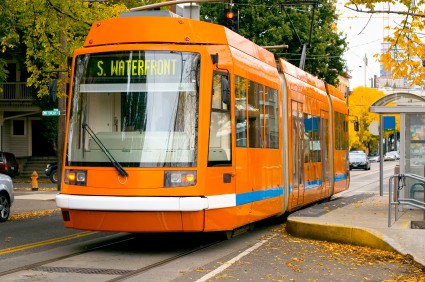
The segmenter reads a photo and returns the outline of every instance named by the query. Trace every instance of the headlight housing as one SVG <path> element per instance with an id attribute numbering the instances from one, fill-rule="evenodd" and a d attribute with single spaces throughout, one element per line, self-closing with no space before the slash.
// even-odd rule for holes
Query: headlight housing
<path id="1" fill-rule="evenodd" d="M 177 187 L 192 186 L 196 185 L 197 179 L 196 175 L 196 171 L 165 171 L 164 174 L 164 187 Z"/>
<path id="2" fill-rule="evenodd" d="M 82 186 L 86 186 L 87 182 L 87 171 L 85 170 L 66 170 L 65 173 L 65 178 L 64 182 L 67 184 L 74 185 Z"/>

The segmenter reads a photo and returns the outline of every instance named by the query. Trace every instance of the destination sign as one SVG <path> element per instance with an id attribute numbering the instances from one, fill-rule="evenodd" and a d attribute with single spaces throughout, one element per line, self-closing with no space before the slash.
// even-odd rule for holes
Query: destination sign
<path id="1" fill-rule="evenodd" d="M 176 69 L 177 59 L 157 59 L 153 60 L 141 59 L 120 60 L 118 59 L 114 60 L 109 59 L 96 59 L 91 63 L 96 65 L 97 70 L 96 75 L 98 77 L 108 76 L 109 77 L 121 77 L 136 76 L 157 75 L 174 76 L 176 73 Z"/>
<path id="2" fill-rule="evenodd" d="M 81 72 L 81 78 L 80 83 L 85 84 L 135 83 L 156 83 L 183 82 L 182 80 L 190 79 L 194 73 L 193 70 L 199 67 L 199 53 L 170 51 L 143 51 L 125 51 L 113 53 L 102 53 L 81 55 L 77 57 L 76 73 Z"/>

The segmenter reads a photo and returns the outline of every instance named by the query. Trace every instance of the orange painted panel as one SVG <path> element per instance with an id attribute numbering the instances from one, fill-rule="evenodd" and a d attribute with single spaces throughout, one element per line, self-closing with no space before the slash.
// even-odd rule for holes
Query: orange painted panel
<path id="1" fill-rule="evenodd" d="M 126 170 L 129 174 L 128 178 L 120 177 L 117 172 L 115 168 L 91 168 L 88 173 L 87 178 L 87 186 L 95 188 L 125 188 L 129 189 L 142 188 L 160 188 L 164 187 L 164 171 L 155 169 L 138 169 L 126 168 Z"/>
<path id="2" fill-rule="evenodd" d="M 206 170 L 206 176 L 202 183 L 205 187 L 205 196 L 213 195 L 228 194 L 235 194 L 235 176 L 234 171 L 232 167 L 208 167 Z M 224 175 L 226 174 L 232 175 L 230 183 L 224 183 Z"/>
<path id="3" fill-rule="evenodd" d="M 235 176 L 236 186 L 236 193 L 238 194 L 247 192 L 252 191 L 250 186 L 249 183 L 249 176 L 248 155 L 248 149 L 244 148 L 236 148 L 235 152 L 236 172 Z"/>
<path id="4" fill-rule="evenodd" d="M 83 169 L 88 171 L 88 186 L 82 186 L 62 184 L 61 193 L 67 194 L 90 195 L 121 196 L 197 196 L 204 195 L 204 190 L 201 189 L 202 185 L 198 182 L 196 186 L 178 187 L 170 187 L 164 188 L 163 184 L 159 185 L 163 180 L 164 170 L 149 170 L 139 169 L 127 170 L 129 174 L 127 181 L 124 180 L 116 175 L 115 169 L 106 168 L 102 169 L 86 167 Z M 202 176 L 197 175 L 200 180 Z M 92 187 L 90 184 L 97 185 Z"/>
<path id="5" fill-rule="evenodd" d="M 191 232 L 204 231 L 204 225 L 205 211 L 200 211 L 196 212 L 183 212 L 181 213 L 183 225 L 183 231 L 186 232 Z"/>
<path id="6" fill-rule="evenodd" d="M 182 18 L 148 17 L 129 17 L 125 18 L 116 18 L 95 22 L 92 27 L 85 41 L 84 47 L 87 47 L 110 44 L 120 44 L 140 42 L 162 42 L 191 44 L 195 43 L 206 44 L 227 44 L 227 40 L 224 27 L 210 23 Z M 157 32 L 160 28 L 161 32 Z"/>
<path id="7" fill-rule="evenodd" d="M 237 227 L 245 225 L 250 223 L 250 215 L 249 217 L 250 209 L 250 205 L 244 205 L 240 206 L 229 208 L 210 210 L 205 210 L 205 231 L 210 231 L 231 230 Z"/>
<path id="8" fill-rule="evenodd" d="M 181 212 L 111 212 L 91 211 L 69 210 L 70 220 L 64 222 L 65 227 L 86 230 L 92 230 L 105 231 L 120 232 L 124 230 L 128 232 L 180 232 L 184 231 L 182 223 Z M 196 231 L 202 231 L 201 227 L 200 229 Z M 68 211 L 64 209 L 63 211 Z"/>
<path id="9" fill-rule="evenodd" d="M 253 222 L 264 219 L 271 216 L 272 215 L 281 214 L 283 210 L 283 197 L 277 197 L 275 198 L 269 199 L 253 203 L 253 206 L 251 216 L 251 221 Z"/>

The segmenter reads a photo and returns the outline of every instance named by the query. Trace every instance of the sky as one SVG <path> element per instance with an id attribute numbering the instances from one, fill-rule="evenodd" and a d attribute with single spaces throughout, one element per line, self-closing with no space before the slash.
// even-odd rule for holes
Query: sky
<path id="1" fill-rule="evenodd" d="M 374 75 L 380 76 L 380 63 L 373 56 L 381 52 L 381 46 L 384 36 L 388 35 L 389 31 L 384 29 L 384 26 L 393 25 L 399 17 L 394 15 L 374 14 L 371 19 L 369 14 L 363 13 L 355 12 L 343 7 L 344 0 L 339 0 L 337 6 L 340 15 L 338 23 L 338 30 L 347 35 L 348 49 L 344 55 L 344 59 L 346 60 L 350 77 L 350 89 L 354 89 L 358 86 L 371 86 L 371 80 Z M 367 59 L 367 64 L 365 67 L 365 55 Z"/>

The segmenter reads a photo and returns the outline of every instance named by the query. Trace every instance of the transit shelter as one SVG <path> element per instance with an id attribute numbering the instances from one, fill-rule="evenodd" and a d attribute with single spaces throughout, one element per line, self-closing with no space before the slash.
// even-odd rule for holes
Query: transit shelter
<path id="1" fill-rule="evenodd" d="M 380 115 L 380 128 L 379 132 L 380 136 L 380 160 L 383 160 L 383 126 L 384 115 L 391 114 L 400 114 L 400 141 L 399 150 L 400 154 L 399 167 L 397 165 L 394 174 L 415 174 L 425 177 L 425 98 L 412 93 L 400 92 L 386 95 L 372 104 L 369 110 L 372 113 L 376 113 Z M 424 184 L 419 184 L 409 179 L 406 184 L 406 188 L 403 196 L 407 198 L 412 198 L 423 201 L 424 199 Z M 380 161 L 380 194 L 383 195 L 383 161 Z"/>

